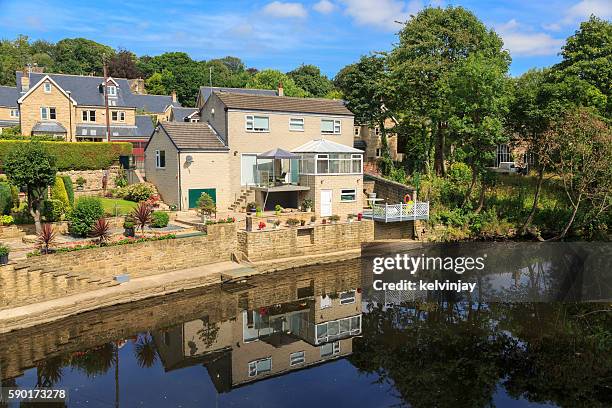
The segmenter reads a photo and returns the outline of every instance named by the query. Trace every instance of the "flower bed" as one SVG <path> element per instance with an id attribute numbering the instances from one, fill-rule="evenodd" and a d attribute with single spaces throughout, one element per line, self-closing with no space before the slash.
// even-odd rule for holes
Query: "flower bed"
<path id="1" fill-rule="evenodd" d="M 167 234 L 152 237 L 134 238 L 131 237 L 122 239 L 104 244 L 103 247 L 107 247 L 125 245 L 147 242 L 158 241 L 172 239 L 176 238 L 176 234 Z M 77 243 L 76 245 L 70 246 L 66 246 L 58 248 L 53 251 L 55 253 L 60 253 L 77 251 L 96 248 L 100 248 L 100 245 L 94 244 L 83 244 Z M 27 257 L 40 256 L 42 255 L 40 251 L 35 251 L 27 254 Z"/>

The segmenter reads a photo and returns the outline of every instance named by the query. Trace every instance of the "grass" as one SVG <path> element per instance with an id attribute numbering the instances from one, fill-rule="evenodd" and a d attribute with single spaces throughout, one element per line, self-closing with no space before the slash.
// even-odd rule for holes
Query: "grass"
<path id="1" fill-rule="evenodd" d="M 137 205 L 137 203 L 121 199 L 105 198 L 100 198 L 105 213 L 115 216 L 116 215 L 126 215 L 132 212 L 132 211 Z"/>

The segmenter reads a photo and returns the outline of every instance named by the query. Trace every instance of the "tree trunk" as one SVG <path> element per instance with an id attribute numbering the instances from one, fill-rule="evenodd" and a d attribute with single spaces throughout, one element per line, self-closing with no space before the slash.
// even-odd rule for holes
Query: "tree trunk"
<path id="1" fill-rule="evenodd" d="M 481 212 L 484 206 L 485 196 L 486 190 L 486 186 L 484 180 L 484 176 L 481 181 L 481 188 L 479 198 L 478 206 L 474 213 L 477 214 Z"/>
<path id="2" fill-rule="evenodd" d="M 534 198 L 531 210 L 527 218 L 523 224 L 520 230 L 521 235 L 525 233 L 528 227 L 532 222 L 534 217 L 537 210 L 539 200 L 539 196 L 541 192 L 541 188 L 543 183 L 543 179 L 545 170 L 545 166 L 541 165 L 538 170 L 538 179 L 534 196 Z"/>
<path id="3" fill-rule="evenodd" d="M 472 179 L 469 187 L 467 192 L 461 205 L 461 208 L 465 206 L 469 200 L 472 192 L 477 180 L 477 173 L 475 168 L 472 164 L 471 168 L 472 170 Z"/>
<path id="4" fill-rule="evenodd" d="M 437 176 L 445 176 L 445 134 L 442 123 L 439 120 L 437 123 L 436 141 L 435 160 L 434 166 Z"/>
<path id="5" fill-rule="evenodd" d="M 581 202 L 582 193 L 580 193 L 574 206 L 571 217 L 563 230 L 560 235 L 549 240 L 551 240 L 551 241 L 563 239 L 567 234 L 573 223 L 579 207 Z"/>

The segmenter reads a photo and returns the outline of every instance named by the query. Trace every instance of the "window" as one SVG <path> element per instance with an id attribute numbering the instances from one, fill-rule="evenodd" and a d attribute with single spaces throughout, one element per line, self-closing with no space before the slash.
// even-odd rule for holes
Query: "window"
<path id="1" fill-rule="evenodd" d="M 116 100 L 109 100 L 109 106 L 116 106 L 116 102 L 117 104 Z"/>
<path id="2" fill-rule="evenodd" d="M 343 201 L 348 202 L 355 201 L 356 199 L 356 190 L 354 189 L 342 189 L 341 192 L 340 200 Z"/>
<path id="3" fill-rule="evenodd" d="M 192 123 L 198 123 L 199 121 L 199 119 L 195 118 L 191 118 L 190 121 Z"/>
<path id="4" fill-rule="evenodd" d="M 360 135 L 360 127 L 356 126 L 355 128 L 354 126 L 354 136 L 359 137 Z"/>
<path id="5" fill-rule="evenodd" d="M 341 292 L 339 297 L 340 299 L 340 304 L 343 305 L 348 304 L 355 303 L 355 290 L 351 290 L 353 291 Z"/>
<path id="6" fill-rule="evenodd" d="M 156 168 L 165 168 L 165 150 L 156 150 L 155 154 L 156 156 Z"/>
<path id="7" fill-rule="evenodd" d="M 374 132 L 375 136 L 379 136 L 380 134 L 380 127 L 378 126 L 376 126 L 374 130 Z"/>
<path id="8" fill-rule="evenodd" d="M 304 131 L 304 119 L 302 118 L 290 118 L 289 123 L 289 130 L 292 131 Z"/>
<path id="9" fill-rule="evenodd" d="M 44 85 L 44 92 L 46 93 L 50 93 L 51 91 L 51 83 L 49 82 L 45 82 Z"/>
<path id="10" fill-rule="evenodd" d="M 41 120 L 55 120 L 56 118 L 56 109 L 53 107 L 41 107 L 40 110 L 41 116 Z"/>
<path id="11" fill-rule="evenodd" d="M 267 358 L 254 361 L 248 363 L 248 371 L 249 377 L 253 377 L 263 373 L 270 372 L 272 367 L 272 357 Z"/>
<path id="12" fill-rule="evenodd" d="M 111 113 L 111 117 L 113 121 L 125 121 L 125 112 L 123 111 L 114 111 L 112 112 Z"/>
<path id="13" fill-rule="evenodd" d="M 95 122 L 96 120 L 96 111 L 94 110 L 86 110 L 82 112 L 82 120 L 86 122 Z"/>
<path id="14" fill-rule="evenodd" d="M 246 115 L 246 130 L 253 132 L 269 132 L 269 117 L 265 116 L 260 116 Z"/>
<path id="15" fill-rule="evenodd" d="M 19 110 L 17 109 L 11 109 L 10 112 L 10 117 L 13 118 L 18 118 L 19 116 Z"/>
<path id="16" fill-rule="evenodd" d="M 340 134 L 341 132 L 341 122 L 340 120 L 328 119 L 321 119 L 321 133 L 328 134 Z"/>
<path id="17" fill-rule="evenodd" d="M 332 153 L 328 154 L 305 154 L 301 156 L 300 163 L 300 174 L 362 174 L 362 154 Z"/>
<path id="18" fill-rule="evenodd" d="M 90 129 L 90 135 L 95 136 L 97 134 L 97 130 L 95 129 Z"/>
<path id="19" fill-rule="evenodd" d="M 298 351 L 300 352 L 295 352 L 290 354 L 290 366 L 301 364 L 305 362 L 305 352 L 303 351 Z"/>
<path id="20" fill-rule="evenodd" d="M 320 353 L 321 357 L 328 357 L 339 353 L 340 351 L 340 344 L 337 340 L 336 342 L 324 344 L 320 347 Z"/>
<path id="21" fill-rule="evenodd" d="M 316 325 L 316 331 L 315 344 L 319 344 L 344 338 L 351 336 L 357 335 L 361 333 L 361 315 L 357 315 L 351 317 L 345 318 Z"/>
<path id="22" fill-rule="evenodd" d="M 382 155 L 382 149 L 380 148 L 376 148 L 376 149 L 375 153 L 376 157 L 381 157 Z"/>
<path id="23" fill-rule="evenodd" d="M 108 92 L 108 96 L 113 97 L 117 95 L 117 91 L 116 86 L 109 85 L 107 86 Z"/>

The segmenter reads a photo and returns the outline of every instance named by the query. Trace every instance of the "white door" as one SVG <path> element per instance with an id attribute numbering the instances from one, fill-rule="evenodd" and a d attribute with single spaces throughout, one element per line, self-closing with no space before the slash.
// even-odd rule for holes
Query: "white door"
<path id="1" fill-rule="evenodd" d="M 255 185 L 256 161 L 256 154 L 241 154 L 241 186 Z"/>
<path id="2" fill-rule="evenodd" d="M 320 196 L 321 200 L 320 207 L 321 217 L 327 217 L 332 215 L 332 190 L 321 190 L 320 192 Z"/>

